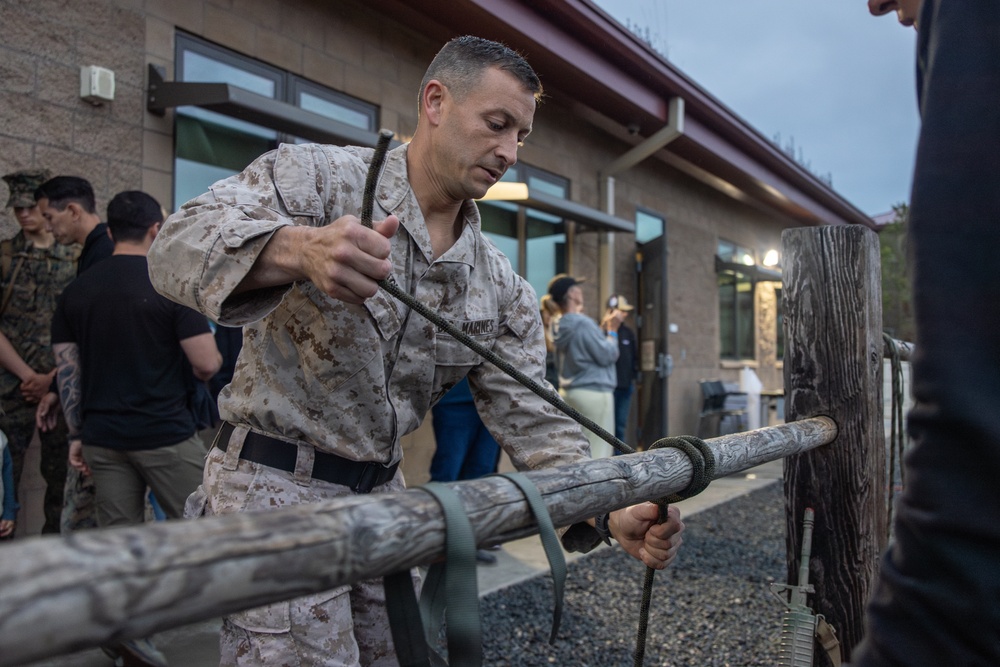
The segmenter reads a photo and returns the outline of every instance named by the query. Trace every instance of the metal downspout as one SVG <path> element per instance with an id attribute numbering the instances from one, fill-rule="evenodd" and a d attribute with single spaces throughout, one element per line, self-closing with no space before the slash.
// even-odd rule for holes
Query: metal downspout
<path id="1" fill-rule="evenodd" d="M 600 190 L 604 199 L 605 212 L 611 215 L 615 215 L 615 176 L 635 166 L 680 136 L 684 134 L 684 100 L 680 97 L 672 97 L 668 104 L 668 124 L 609 164 L 599 172 Z M 601 304 L 605 303 L 614 291 L 615 260 L 613 249 L 613 232 L 608 232 L 602 236 L 599 257 L 601 270 L 600 275 L 599 296 Z"/>
<path id="2" fill-rule="evenodd" d="M 684 133 L 685 110 L 683 98 L 674 96 L 669 100 L 668 113 L 668 124 L 609 164 L 599 172 L 600 188 L 605 200 L 605 210 L 610 215 L 614 215 L 615 194 L 614 189 L 616 175 L 633 167 L 679 137 Z M 615 287 L 613 283 L 616 272 L 613 234 L 609 232 L 602 236 L 599 252 L 600 268 L 600 283 L 599 290 L 601 302 L 600 313 Z M 662 386 L 663 392 L 662 399 L 664 436 L 669 430 L 669 377 L 664 377 Z M 665 363 L 669 368 L 669 338 L 664 330 L 663 354 Z M 662 321 L 665 328 L 669 321 L 667 295 L 664 294 Z M 663 262 L 667 263 L 667 258 L 664 254 Z M 668 287 L 664 283 L 664 291 Z"/>

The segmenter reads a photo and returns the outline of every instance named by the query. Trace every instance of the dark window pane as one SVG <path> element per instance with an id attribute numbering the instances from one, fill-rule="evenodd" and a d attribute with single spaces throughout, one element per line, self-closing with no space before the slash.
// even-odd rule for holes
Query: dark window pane
<path id="1" fill-rule="evenodd" d="M 737 359 L 736 338 L 737 325 L 736 316 L 736 273 L 729 271 L 725 271 L 718 274 L 719 312 L 720 342 L 720 357 L 724 359 Z"/>
<path id="2" fill-rule="evenodd" d="M 753 284 L 748 277 L 742 274 L 736 274 L 740 277 L 737 286 L 737 310 L 739 359 L 755 359 L 755 330 L 754 321 Z"/>

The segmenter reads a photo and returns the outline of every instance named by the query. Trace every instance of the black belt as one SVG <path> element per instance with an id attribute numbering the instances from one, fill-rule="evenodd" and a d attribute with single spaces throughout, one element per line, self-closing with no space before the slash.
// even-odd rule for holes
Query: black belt
<path id="1" fill-rule="evenodd" d="M 399 461 L 389 466 L 375 462 L 354 461 L 331 453 L 316 450 L 312 474 L 313 478 L 350 487 L 355 492 L 366 493 L 392 479 L 398 467 Z M 241 459 L 289 472 L 294 472 L 298 453 L 298 445 L 254 432 L 248 431 L 240 455 Z M 216 447 L 225 452 L 235 427 L 230 422 L 224 422 L 216 439 Z"/>

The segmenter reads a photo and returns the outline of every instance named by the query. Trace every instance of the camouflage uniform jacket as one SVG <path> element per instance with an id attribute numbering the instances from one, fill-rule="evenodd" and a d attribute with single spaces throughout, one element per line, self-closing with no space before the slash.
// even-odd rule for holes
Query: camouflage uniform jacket
<path id="1" fill-rule="evenodd" d="M 11 294 L 0 319 L 0 330 L 6 335 L 21 358 L 36 372 L 47 372 L 55 366 L 51 346 L 51 322 L 58 298 L 64 287 L 75 278 L 79 246 L 54 243 L 47 248 L 36 248 L 25 237 L 22 231 L 14 237 L 2 243 L 0 271 L 0 295 Z M 14 375 L 0 368 L 0 396 L 7 396 L 20 385 L 20 380 Z"/>
<path id="2" fill-rule="evenodd" d="M 221 181 L 169 218 L 148 255 L 153 286 L 169 297 L 201 311 L 222 324 L 245 325 L 244 344 L 232 383 L 220 394 L 221 417 L 287 440 L 302 441 L 351 459 L 391 463 L 403 457 L 399 438 L 417 428 L 430 407 L 467 373 L 483 419 L 519 469 L 558 466 L 588 457 L 588 446 L 579 425 L 381 290 L 360 306 L 330 298 L 308 282 L 231 296 L 276 228 L 289 224 L 322 226 L 346 214 L 359 215 L 371 149 L 314 145 L 284 145 L 256 160 L 239 175 Z M 481 235 L 478 210 L 471 200 L 462 207 L 465 224 L 459 241 L 441 257 L 432 261 L 431 242 L 417 201 L 407 181 L 406 145 L 390 152 L 377 187 L 375 220 L 395 213 L 402 225 L 392 241 L 393 277 L 402 288 L 541 383 L 544 378 L 545 348 L 535 292 L 514 270 L 499 250 Z"/>

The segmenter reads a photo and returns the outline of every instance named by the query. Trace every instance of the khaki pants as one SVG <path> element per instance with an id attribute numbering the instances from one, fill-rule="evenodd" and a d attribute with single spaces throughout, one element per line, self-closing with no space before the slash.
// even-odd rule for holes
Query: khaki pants
<path id="1" fill-rule="evenodd" d="M 569 389 L 560 391 L 569 405 L 581 413 L 587 416 L 600 426 L 610 433 L 614 433 L 614 396 L 612 391 L 601 391 L 586 389 Z M 614 453 L 613 447 L 602 438 L 588 429 L 584 428 L 584 433 L 590 443 L 591 455 L 593 459 L 611 457 Z"/>
<path id="2" fill-rule="evenodd" d="M 83 450 L 84 457 L 91 470 L 96 494 L 95 503 L 98 526 L 103 527 L 141 524 L 145 518 L 146 487 L 152 490 L 168 518 L 182 518 L 186 498 L 196 489 L 201 480 L 206 452 L 202 441 L 196 434 L 176 444 L 147 450 L 126 451 L 85 444 Z"/>

